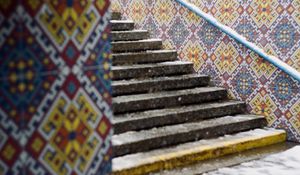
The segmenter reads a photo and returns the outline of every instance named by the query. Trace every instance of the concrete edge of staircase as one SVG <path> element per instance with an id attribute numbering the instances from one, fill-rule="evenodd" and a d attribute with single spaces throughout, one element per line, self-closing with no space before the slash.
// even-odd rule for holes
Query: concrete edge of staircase
<path id="1" fill-rule="evenodd" d="M 140 160 L 135 158 L 136 163 L 132 164 L 129 163 L 118 167 L 114 166 L 116 164 L 120 164 L 120 162 L 114 163 L 113 164 L 113 175 L 124 175 L 129 174 L 134 175 L 143 174 L 176 168 L 194 163 L 205 160 L 219 157 L 223 156 L 256 148 L 267 146 L 286 141 L 286 132 L 282 130 L 277 130 L 269 129 L 271 130 L 266 130 L 266 132 L 262 134 L 254 134 L 241 138 L 234 138 L 230 140 L 226 140 L 217 142 L 211 145 L 206 144 L 192 147 L 188 149 L 180 150 L 180 149 L 175 152 L 171 152 L 163 154 L 146 157 Z"/>
<path id="2" fill-rule="evenodd" d="M 223 168 L 239 165 L 246 162 L 253 161 L 265 158 L 265 157 L 280 153 L 288 150 L 298 145 L 297 143 L 291 142 L 280 142 L 282 143 L 278 143 L 271 145 L 267 146 L 248 150 L 246 150 L 242 152 L 235 153 L 212 159 L 204 160 L 197 163 L 186 166 L 182 168 L 182 167 L 170 170 L 165 170 L 154 173 L 151 173 L 151 175 L 202 175 L 203 173 L 207 173 L 218 170 L 218 169 Z"/>

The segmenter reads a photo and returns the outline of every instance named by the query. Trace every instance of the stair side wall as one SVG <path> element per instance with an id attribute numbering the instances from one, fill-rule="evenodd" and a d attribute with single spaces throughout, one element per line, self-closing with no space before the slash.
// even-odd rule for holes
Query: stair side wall
<path id="1" fill-rule="evenodd" d="M 300 83 L 290 77 L 267 62 L 251 51 L 227 36 L 216 28 L 206 22 L 178 4 L 177 2 L 170 0 L 151 1 L 145 0 L 112 0 L 113 10 L 121 12 L 124 19 L 131 19 L 136 22 L 136 28 L 145 29 L 150 30 L 152 36 L 163 39 L 165 48 L 177 49 L 179 54 L 180 59 L 193 61 L 195 70 L 200 73 L 209 74 L 212 78 L 214 84 L 225 87 L 229 90 L 231 97 L 237 99 L 245 101 L 248 105 L 248 109 L 251 113 L 260 114 L 266 116 L 269 126 L 276 128 L 284 128 L 288 133 L 288 139 L 292 141 L 300 142 Z M 300 0 L 285 2 L 276 0 L 262 1 L 257 0 L 251 1 L 234 1 L 214 0 L 210 1 L 198 0 L 189 0 L 204 11 L 212 15 L 224 24 L 229 26 L 244 36 L 250 41 L 255 43 L 267 52 L 276 56 L 300 71 L 300 25 L 299 10 Z"/>
<path id="2" fill-rule="evenodd" d="M 0 1 L 0 171 L 0 175 L 35 174 L 80 175 L 95 174 L 108 174 L 111 170 L 111 157 L 112 153 L 111 142 L 112 129 L 111 124 L 112 115 L 111 104 L 112 103 L 110 78 L 111 74 L 110 27 L 109 22 L 111 17 L 109 0 L 86 1 L 70 1 L 34 0 L 8 1 Z"/>

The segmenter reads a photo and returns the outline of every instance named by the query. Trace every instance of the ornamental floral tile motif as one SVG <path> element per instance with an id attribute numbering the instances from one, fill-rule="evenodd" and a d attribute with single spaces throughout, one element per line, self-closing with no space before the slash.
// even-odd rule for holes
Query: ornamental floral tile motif
<path id="1" fill-rule="evenodd" d="M 110 32 L 109 21 L 111 15 L 109 11 L 110 0 L 83 0 L 79 1 L 65 0 L 25 0 L 17 2 L 9 1 L 0 1 L 0 120 L 0 175 L 19 174 L 56 174 L 60 175 L 107 174 L 111 168 L 111 158 L 112 152 L 110 138 L 112 131 L 111 121 L 112 115 L 111 107 L 110 66 L 111 59 L 110 48 Z"/>

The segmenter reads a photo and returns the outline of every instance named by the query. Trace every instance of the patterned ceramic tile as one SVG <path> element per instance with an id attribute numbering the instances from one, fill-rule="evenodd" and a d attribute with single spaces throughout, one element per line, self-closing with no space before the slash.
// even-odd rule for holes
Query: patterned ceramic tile
<path id="1" fill-rule="evenodd" d="M 240 34 L 245 37 L 248 41 L 253 42 L 258 42 L 256 41 L 260 40 L 261 34 L 260 30 L 258 30 L 258 28 L 255 24 L 251 18 L 247 18 L 247 15 L 241 15 L 237 22 L 236 21 L 233 25 L 233 28 Z"/>
<path id="2" fill-rule="evenodd" d="M 148 9 L 147 9 L 144 1 L 131 1 L 129 5 L 129 7 L 131 10 L 129 12 L 131 19 L 136 19 L 138 23 L 139 23 L 145 20 L 145 19 L 147 15 L 148 13 L 149 15 Z"/>
<path id="3" fill-rule="evenodd" d="M 137 21 L 139 27 L 150 30 L 153 36 L 161 37 L 164 41 L 165 48 L 172 48 L 178 50 L 180 58 L 184 60 L 191 60 L 195 64 L 194 68 L 200 73 L 211 75 L 214 83 L 218 85 L 227 87 L 233 98 L 236 98 L 247 102 L 249 111 L 253 113 L 265 115 L 269 121 L 269 125 L 273 127 L 286 129 L 289 135 L 289 139 L 300 142 L 299 118 L 298 114 L 300 110 L 299 106 L 300 98 L 300 83 L 287 76 L 287 75 L 248 49 L 239 44 L 208 23 L 195 16 L 175 1 L 167 0 L 162 1 L 155 1 L 149 6 L 144 7 L 149 12 L 146 19 L 142 21 L 132 18 L 132 20 Z M 300 48 L 299 34 L 300 26 L 299 8 L 300 4 L 299 0 L 290 1 L 280 0 L 241 0 L 237 1 L 215 0 L 209 0 L 205 1 L 197 0 L 188 0 L 206 12 L 212 15 L 224 24 L 228 25 L 244 36 L 250 41 L 255 43 L 268 53 L 277 57 L 291 65 L 296 69 L 300 71 Z M 113 4 L 121 9 L 124 18 L 129 18 L 132 10 L 127 4 L 134 1 L 136 4 L 149 2 L 146 0 L 114 0 Z M 158 17 L 158 10 L 162 15 Z"/>
<path id="4" fill-rule="evenodd" d="M 173 21 L 173 23 L 171 23 L 168 32 L 167 30 L 167 34 L 170 38 L 172 43 L 177 47 L 181 47 L 182 45 L 182 43 L 186 42 L 189 37 L 190 33 L 187 26 L 185 22 L 179 18 L 175 18 Z"/>
<path id="5" fill-rule="evenodd" d="M 255 77 L 254 71 L 248 70 L 246 66 L 241 66 L 237 69 L 236 69 L 232 76 L 230 77 L 229 84 L 230 88 L 235 96 L 236 96 L 243 100 L 247 102 L 247 99 L 251 98 L 254 95 L 258 93 L 258 91 L 261 87 L 260 83 L 258 81 Z"/>
<path id="6" fill-rule="evenodd" d="M 282 14 L 270 29 L 268 33 L 267 32 L 267 37 L 269 40 L 268 42 L 270 43 L 280 58 L 283 58 L 285 62 L 287 58 L 287 57 L 291 55 L 291 53 L 294 53 L 300 43 L 299 44 L 300 34 L 299 30 L 300 31 L 299 27 L 288 14 L 284 13 L 286 14 Z"/>
<path id="7" fill-rule="evenodd" d="M 13 174 L 61 174 L 65 175 L 86 174 L 108 174 L 111 170 L 111 161 L 112 153 L 110 140 L 112 133 L 111 89 L 110 84 L 111 75 L 110 30 L 109 24 L 110 14 L 108 10 L 110 5 L 109 0 L 86 0 L 78 1 L 62 0 L 44 1 L 26 0 L 19 3 L 12 3 L 12 1 L 0 1 L 0 93 L 0 174 L 6 175 Z"/>
<path id="8" fill-rule="evenodd" d="M 215 15 L 218 20 L 227 25 L 232 25 L 237 19 L 240 15 L 238 10 L 235 10 L 239 8 L 239 5 L 237 1 L 225 0 L 218 0 L 215 5 L 216 9 L 218 9 L 217 13 Z"/>
<path id="9" fill-rule="evenodd" d="M 278 1 L 276 0 L 266 0 L 262 1 L 258 0 L 253 0 L 255 1 L 252 1 L 250 6 L 249 7 L 248 12 L 251 16 L 250 17 L 254 20 L 258 27 L 262 27 L 260 26 L 265 25 L 268 27 L 270 27 L 279 15 L 276 10 L 276 9 L 278 5 Z"/>
<path id="10" fill-rule="evenodd" d="M 198 59 L 201 57 L 205 57 L 205 53 L 203 49 L 201 47 L 200 43 L 198 41 L 192 42 L 193 41 L 188 41 L 186 45 L 184 46 L 182 54 L 185 54 L 180 57 L 189 58 L 189 61 L 192 61 L 194 64 L 194 68 L 195 70 L 199 70 L 202 65 L 204 64 L 203 59 Z"/>
<path id="11" fill-rule="evenodd" d="M 300 48 L 298 48 L 291 57 L 291 61 L 293 62 L 290 64 L 300 72 Z"/>
<path id="12" fill-rule="evenodd" d="M 159 25 L 170 25 L 171 22 L 176 12 L 174 5 L 171 1 L 165 0 L 161 0 L 163 1 L 158 1 L 153 8 L 154 16 L 154 17 L 156 21 Z"/>
<path id="13" fill-rule="evenodd" d="M 197 31 L 197 35 L 201 44 L 204 48 L 205 50 L 208 54 L 212 53 L 213 49 L 214 51 L 215 49 L 220 42 L 223 37 L 223 35 L 217 28 L 206 22 L 204 22 L 200 27 L 199 25 L 199 30 Z"/>

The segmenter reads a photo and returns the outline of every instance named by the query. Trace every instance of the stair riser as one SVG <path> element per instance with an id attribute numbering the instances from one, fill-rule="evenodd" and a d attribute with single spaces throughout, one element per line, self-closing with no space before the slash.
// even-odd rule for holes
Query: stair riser
<path id="1" fill-rule="evenodd" d="M 162 48 L 162 41 L 149 41 L 145 42 L 112 42 L 112 52 L 116 53 L 119 52 L 133 52 L 149 50 L 158 50 Z"/>
<path id="2" fill-rule="evenodd" d="M 111 33 L 112 35 L 112 41 L 127 41 L 131 40 L 131 41 L 147 39 L 149 38 L 149 33 L 147 32 L 129 32 L 131 33 L 127 32 L 124 33 L 120 32 L 113 32 Z"/>
<path id="3" fill-rule="evenodd" d="M 244 104 L 234 104 L 236 105 L 231 105 L 215 108 L 209 108 L 200 110 L 190 111 L 180 113 L 176 113 L 167 115 L 148 118 L 143 118 L 139 120 L 128 121 L 116 123 L 114 123 L 114 133 L 117 134 L 123 133 L 129 131 L 148 129 L 152 128 L 153 127 L 159 127 L 167 125 L 177 124 L 182 123 L 193 122 L 202 120 L 207 119 L 229 115 L 233 115 L 243 113 L 246 109 L 246 105 Z"/>
<path id="4" fill-rule="evenodd" d="M 138 93 L 157 92 L 163 90 L 171 90 L 187 88 L 198 87 L 204 86 L 208 85 L 209 81 L 209 77 L 195 77 L 193 78 L 184 79 L 178 80 L 167 80 L 161 81 L 149 82 L 130 84 L 118 85 L 112 86 L 114 96 L 121 95 L 125 95 L 129 94 Z"/>
<path id="5" fill-rule="evenodd" d="M 136 142 L 123 145 L 114 146 L 114 155 L 115 157 L 133 153 L 141 152 L 164 147 L 178 144 L 186 142 L 198 140 L 202 139 L 206 139 L 224 135 L 243 131 L 256 128 L 260 128 L 265 126 L 265 119 L 258 119 L 229 124 L 227 125 L 223 125 L 216 127 L 202 129 L 196 130 L 192 132 L 186 133 L 182 133 L 161 137 L 154 138 L 150 140 L 143 140 L 139 142 Z"/>
<path id="6" fill-rule="evenodd" d="M 127 64 L 140 63 L 138 64 L 147 63 L 154 63 L 166 61 L 173 61 L 177 60 L 177 53 L 175 52 L 167 52 L 163 53 L 163 52 L 161 53 L 144 53 L 125 55 L 119 55 L 113 54 L 113 65 L 118 65 L 122 64 L 123 65 Z"/>
<path id="7" fill-rule="evenodd" d="M 144 68 L 126 69 L 112 69 L 113 75 L 113 80 L 118 80 L 136 78 L 136 79 L 140 78 L 155 77 L 159 76 L 176 75 L 185 74 L 194 72 L 193 65 L 191 64 L 185 64 L 183 65 L 168 65 L 157 67 Z"/>
<path id="8" fill-rule="evenodd" d="M 223 99 L 227 98 L 227 94 L 226 90 L 220 90 L 218 91 L 197 93 L 180 95 L 176 96 L 166 97 L 156 98 L 144 100 L 129 101 L 125 102 L 117 103 L 113 103 L 113 110 L 115 114 L 119 113 L 130 112 L 159 108 L 170 107 L 188 104 L 193 104 L 197 103 L 206 102 Z"/>
<path id="9" fill-rule="evenodd" d="M 114 31 L 124 31 L 133 30 L 134 28 L 134 23 L 111 23 L 111 30 Z"/>

